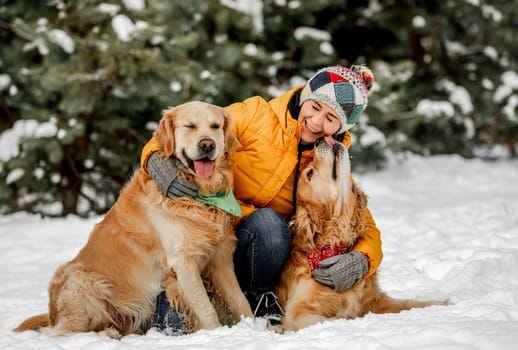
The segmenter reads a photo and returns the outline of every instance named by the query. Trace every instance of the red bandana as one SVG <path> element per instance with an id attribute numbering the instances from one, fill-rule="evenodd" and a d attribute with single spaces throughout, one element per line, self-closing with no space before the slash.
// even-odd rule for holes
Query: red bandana
<path id="1" fill-rule="evenodd" d="M 312 271 L 319 267 L 319 263 L 323 260 L 331 257 L 337 255 L 345 254 L 348 250 L 347 246 L 343 241 L 332 246 L 329 243 L 323 246 L 319 245 L 316 245 L 316 250 L 312 252 L 307 252 L 307 257 L 311 270 Z"/>

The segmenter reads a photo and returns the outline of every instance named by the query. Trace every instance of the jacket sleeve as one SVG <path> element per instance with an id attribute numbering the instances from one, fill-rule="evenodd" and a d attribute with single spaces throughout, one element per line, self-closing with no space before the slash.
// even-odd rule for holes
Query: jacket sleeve
<path id="1" fill-rule="evenodd" d="M 146 143 L 141 153 L 141 169 L 147 177 L 150 177 L 147 170 L 147 161 L 151 155 L 155 152 L 160 150 L 160 147 L 157 142 L 154 136 Z"/>
<path id="2" fill-rule="evenodd" d="M 353 248 L 353 250 L 359 251 L 366 255 L 368 259 L 369 263 L 369 269 L 367 273 L 363 278 L 367 278 L 376 272 L 378 268 L 381 263 L 383 257 L 382 246 L 381 248 L 382 243 L 380 235 L 380 232 L 376 226 L 370 210 L 366 207 L 367 215 L 367 226 L 368 224 L 367 232 L 356 244 Z"/>
<path id="3" fill-rule="evenodd" d="M 247 139 L 244 135 L 258 112 L 266 103 L 264 100 L 257 96 L 254 96 L 241 102 L 237 102 L 225 107 L 231 114 L 234 120 L 232 127 L 232 131 L 233 133 L 239 141 L 242 147 L 246 149 L 248 147 L 247 143 Z M 252 213 L 257 210 L 256 206 L 250 203 L 240 202 L 242 212 L 242 216 L 233 221 L 234 226 L 237 226 L 242 220 Z M 239 189 L 234 189 L 236 193 Z"/>
<path id="4" fill-rule="evenodd" d="M 237 102 L 225 107 L 226 110 L 229 111 L 233 118 L 232 131 L 235 136 L 240 142 L 244 146 L 246 147 L 246 141 L 243 136 L 247 129 L 254 119 L 255 116 L 266 103 L 264 100 L 257 96 L 255 96 L 245 100 L 241 102 Z"/>

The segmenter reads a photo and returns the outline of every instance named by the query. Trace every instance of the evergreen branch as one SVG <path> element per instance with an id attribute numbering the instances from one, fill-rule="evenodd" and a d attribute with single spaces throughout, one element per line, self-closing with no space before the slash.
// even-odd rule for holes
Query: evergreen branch
<path id="1" fill-rule="evenodd" d="M 32 38 L 28 36 L 23 34 L 19 31 L 14 30 L 12 25 L 10 23 L 0 19 L 0 30 L 3 30 L 11 34 L 13 34 L 24 40 L 28 41 L 32 41 Z"/>
<path id="2" fill-rule="evenodd" d="M 9 23 L 10 22 L 3 21 L 5 20 L 0 19 L 0 29 L 7 31 L 11 33 L 15 33 L 14 32 L 11 27 Z"/>

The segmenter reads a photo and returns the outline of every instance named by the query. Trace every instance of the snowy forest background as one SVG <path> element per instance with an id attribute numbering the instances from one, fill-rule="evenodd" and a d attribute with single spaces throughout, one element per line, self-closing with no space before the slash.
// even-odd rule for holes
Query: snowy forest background
<path id="1" fill-rule="evenodd" d="M 516 1 L 502 0 L 299 0 L 222 0 L 218 1 L 98 0 L 0 0 L 0 214 L 23 211 L 52 216 L 74 215 L 89 216 L 104 213 L 115 200 L 122 185 L 139 165 L 140 150 L 155 129 L 163 109 L 191 100 L 202 100 L 224 105 L 258 94 L 268 98 L 302 83 L 318 69 L 327 65 L 367 64 L 374 70 L 377 83 L 366 112 L 352 132 L 354 137 L 351 151 L 356 172 L 383 168 L 388 154 L 457 154 L 467 157 L 494 158 L 496 148 L 500 157 L 516 157 L 518 153 L 518 7 Z"/>

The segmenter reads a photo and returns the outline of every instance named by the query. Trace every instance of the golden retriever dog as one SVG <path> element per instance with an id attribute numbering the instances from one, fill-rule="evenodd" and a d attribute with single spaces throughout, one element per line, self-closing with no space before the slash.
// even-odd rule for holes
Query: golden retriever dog
<path id="1" fill-rule="evenodd" d="M 155 183 L 139 169 L 120 193 L 119 198 L 100 223 L 96 225 L 86 244 L 74 259 L 58 268 L 49 286 L 49 313 L 32 317 L 21 323 L 14 331 L 21 331 L 49 326 L 53 335 L 92 331 L 101 331 L 116 338 L 132 333 L 143 334 L 151 325 L 157 296 L 164 288 L 169 301 L 180 312 L 188 331 L 217 328 L 221 325 L 220 319 L 238 321 L 241 316 L 252 316 L 252 311 L 235 277 L 232 257 L 236 242 L 230 215 L 216 207 L 192 198 L 168 198 L 160 193 Z M 231 190 L 233 183 L 230 160 L 239 144 L 229 129 L 232 121 L 230 113 L 218 106 L 196 101 L 184 104 L 165 111 L 155 134 L 156 140 L 163 150 L 165 157 L 178 157 L 188 170 L 188 174 L 179 171 L 179 175 L 191 179 L 197 184 L 200 193 L 206 195 L 217 192 Z M 218 310 L 232 315 L 218 315 L 207 294 L 203 281 L 207 282 L 226 307 L 217 302 Z"/>
<path id="2" fill-rule="evenodd" d="M 293 229 L 292 251 L 283 271 L 277 290 L 279 301 L 285 312 L 281 321 L 283 325 L 276 331 L 297 330 L 328 319 L 339 318 L 353 318 L 364 315 L 369 312 L 380 313 L 395 313 L 415 307 L 424 307 L 444 302 L 403 300 L 396 300 L 385 294 L 378 285 L 376 274 L 362 280 L 343 292 L 338 292 L 331 288 L 314 280 L 312 276 L 310 262 L 314 262 L 315 253 L 323 248 L 324 254 L 343 253 L 351 249 L 367 228 L 365 217 L 367 201 L 366 195 L 353 183 L 350 174 L 350 164 L 348 151 L 343 144 L 334 141 L 330 136 L 316 143 L 313 161 L 301 172 L 297 192 L 297 205 Z"/>

